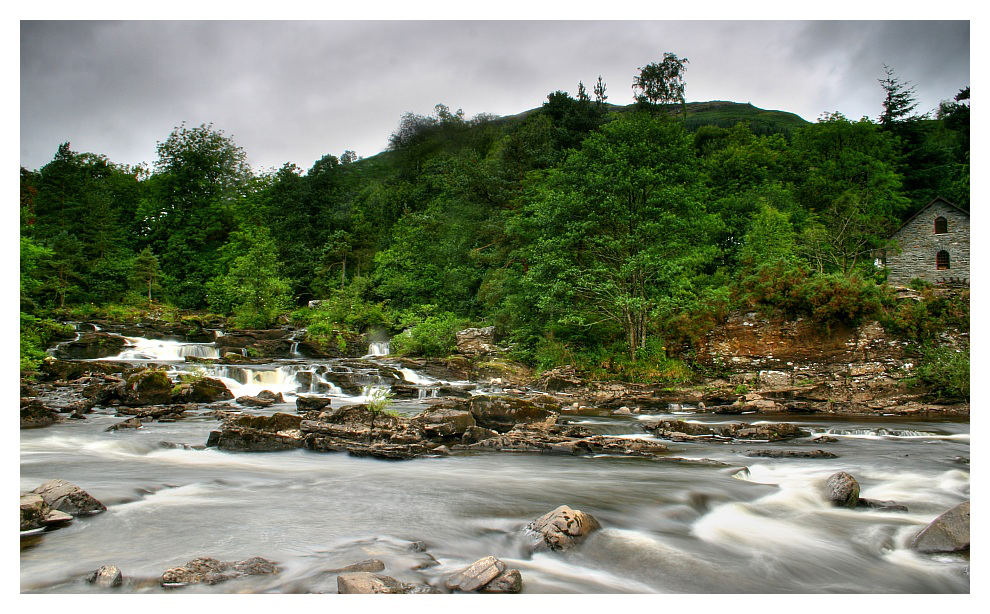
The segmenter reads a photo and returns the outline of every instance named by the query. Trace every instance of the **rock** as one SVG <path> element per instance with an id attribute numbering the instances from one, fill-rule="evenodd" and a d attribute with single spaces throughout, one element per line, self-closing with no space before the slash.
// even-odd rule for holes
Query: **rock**
<path id="1" fill-rule="evenodd" d="M 476 561 L 467 567 L 446 578 L 445 585 L 449 590 L 456 590 L 467 592 L 478 590 L 501 575 L 506 569 L 505 564 L 494 556 L 488 556 Z"/>
<path id="2" fill-rule="evenodd" d="M 494 344 L 494 336 L 495 330 L 494 326 L 480 328 L 470 328 L 456 332 L 456 343 L 458 352 L 468 355 L 479 355 L 495 353 L 499 350 Z"/>
<path id="3" fill-rule="evenodd" d="M 859 497 L 860 488 L 858 483 L 854 477 L 845 472 L 838 472 L 833 474 L 826 480 L 825 487 L 825 495 L 827 500 L 833 505 L 839 507 L 847 507 L 851 508 L 856 507 Z"/>
<path id="4" fill-rule="evenodd" d="M 832 436 L 826 435 L 819 435 L 812 438 L 811 442 L 818 444 L 830 443 L 834 443 L 838 442 L 838 438 Z"/>
<path id="5" fill-rule="evenodd" d="M 859 498 L 856 505 L 857 508 L 865 508 L 874 509 L 879 511 L 892 512 L 907 512 L 908 508 L 905 506 L 892 501 L 883 501 L 871 499 Z"/>
<path id="6" fill-rule="evenodd" d="M 235 401 L 242 405 L 252 407 L 269 407 L 275 403 L 274 399 L 263 398 L 259 396 L 253 396 L 245 395 L 236 398 Z"/>
<path id="7" fill-rule="evenodd" d="M 76 516 L 80 515 L 101 513 L 107 509 L 102 503 L 76 485 L 60 479 L 53 479 L 44 483 L 31 492 L 42 496 L 47 505 L 54 509 Z"/>
<path id="8" fill-rule="evenodd" d="M 451 453 L 450 449 L 445 445 L 441 445 L 436 447 L 431 450 L 432 453 L 441 456 L 449 456 Z"/>
<path id="9" fill-rule="evenodd" d="M 301 413 L 307 411 L 317 411 L 331 407 L 331 399 L 327 397 L 308 397 L 298 396 L 296 402 L 297 412 Z"/>
<path id="10" fill-rule="evenodd" d="M 535 533 L 539 534 L 540 539 L 537 545 L 554 550 L 565 550 L 575 545 L 592 532 L 600 528 L 598 521 L 592 515 L 562 505 L 527 525 L 526 529 Z"/>
<path id="11" fill-rule="evenodd" d="M 814 458 L 831 459 L 838 458 L 836 454 L 819 449 L 813 450 L 789 450 L 767 449 L 759 450 L 747 450 L 745 455 L 749 457 L 784 458 Z"/>
<path id="12" fill-rule="evenodd" d="M 951 552 L 970 549 L 970 501 L 964 501 L 936 518 L 915 537 L 911 544 L 912 548 L 924 553 Z"/>
<path id="13" fill-rule="evenodd" d="M 343 594 L 407 594 L 412 587 L 391 577 L 379 575 L 367 572 L 344 573 L 337 577 L 338 593 Z"/>
<path id="14" fill-rule="evenodd" d="M 173 402 L 211 403 L 223 400 L 234 399 L 233 395 L 224 383 L 218 379 L 202 377 L 180 384 L 178 391 L 172 395 Z"/>
<path id="15" fill-rule="evenodd" d="M 52 512 L 50 508 L 41 496 L 33 493 L 20 494 L 20 531 L 25 531 L 40 528 L 44 525 L 44 520 Z"/>
<path id="16" fill-rule="evenodd" d="M 501 432 L 505 432 L 517 424 L 521 423 L 525 424 L 545 421 L 556 416 L 549 404 L 530 400 L 498 395 L 480 395 L 471 398 L 467 405 L 474 417 L 477 425 Z"/>
<path id="17" fill-rule="evenodd" d="M 327 573 L 334 573 L 371 572 L 383 571 L 385 569 L 385 565 L 381 560 L 375 559 L 371 559 L 362 561 L 337 569 L 328 570 Z"/>
<path id="18" fill-rule="evenodd" d="M 465 444 L 471 444 L 495 437 L 499 434 L 494 430 L 476 426 L 473 426 L 466 429 L 462 436 L 461 441 Z"/>
<path id="19" fill-rule="evenodd" d="M 520 571 L 516 569 L 508 569 L 480 589 L 479 592 L 486 593 L 519 593 L 522 589 L 522 580 Z"/>
<path id="20" fill-rule="evenodd" d="M 565 366 L 559 367 L 544 372 L 540 377 L 536 384 L 536 388 L 548 392 L 557 392 L 570 389 L 583 387 L 585 382 L 577 373 L 575 369 L 569 365 Z"/>
<path id="21" fill-rule="evenodd" d="M 116 423 L 103 430 L 106 432 L 110 432 L 122 429 L 132 428 L 137 429 L 142 427 L 142 423 L 139 417 L 133 417 L 118 423 Z"/>
<path id="22" fill-rule="evenodd" d="M 477 426 L 475 419 L 470 411 L 435 407 L 425 410 L 415 417 L 411 421 L 422 428 L 426 436 L 439 438 L 458 437 L 464 434 L 467 429 Z"/>
<path id="23" fill-rule="evenodd" d="M 122 584 L 123 577 L 121 571 L 114 565 L 104 565 L 90 575 L 87 579 L 88 582 L 105 587 L 116 587 Z"/>
<path id="24" fill-rule="evenodd" d="M 120 392 L 121 403 L 130 406 L 161 405 L 169 403 L 171 399 L 172 384 L 164 370 L 150 369 L 143 369 L 128 376 Z"/>
<path id="25" fill-rule="evenodd" d="M 58 360 L 52 357 L 47 357 L 42 361 L 41 370 L 49 379 L 74 380 L 88 374 L 103 374 L 122 373 L 133 368 L 133 364 L 125 362 L 109 361 L 80 361 Z"/>
<path id="26" fill-rule="evenodd" d="M 275 562 L 259 557 L 233 562 L 223 562 L 216 559 L 205 557 L 200 557 L 188 562 L 182 566 L 168 569 L 162 574 L 161 582 L 163 585 L 204 583 L 212 585 L 245 575 L 261 575 L 278 573 L 279 570 Z"/>
<path id="27" fill-rule="evenodd" d="M 274 403 L 284 403 L 285 401 L 282 393 L 274 393 L 268 390 L 263 390 L 256 395 L 257 398 Z"/>
<path id="28" fill-rule="evenodd" d="M 276 413 L 270 416 L 236 415 L 225 419 L 219 434 L 214 436 L 215 431 L 211 433 L 206 445 L 210 447 L 215 446 L 221 449 L 236 451 L 274 451 L 292 449 L 302 447 L 303 441 L 300 429 L 302 418 L 296 415 L 281 413 Z"/>
<path id="29" fill-rule="evenodd" d="M 22 398 L 20 412 L 20 428 L 23 429 L 47 427 L 63 420 L 56 410 L 45 405 L 40 399 L 34 398 Z"/>
<path id="30" fill-rule="evenodd" d="M 77 340 L 61 344 L 57 351 L 58 358 L 79 359 L 95 359 L 118 355 L 128 343 L 124 337 L 103 332 L 93 332 L 91 333 L 82 333 Z"/>
<path id="31" fill-rule="evenodd" d="M 739 422 L 724 424 L 708 424 L 688 422 L 677 420 L 663 420 L 656 422 L 648 422 L 643 424 L 644 428 L 655 433 L 659 436 L 676 440 L 694 437 L 731 438 L 735 439 L 756 440 L 773 442 L 785 439 L 807 436 L 808 432 L 791 423 L 776 423 L 750 424 Z"/>

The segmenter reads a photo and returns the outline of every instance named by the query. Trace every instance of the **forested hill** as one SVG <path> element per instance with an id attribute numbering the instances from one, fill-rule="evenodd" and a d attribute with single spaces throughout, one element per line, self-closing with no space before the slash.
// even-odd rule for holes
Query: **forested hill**
<path id="1" fill-rule="evenodd" d="M 147 307 L 211 310 L 241 327 L 266 327 L 289 315 L 315 337 L 330 338 L 334 331 L 414 331 L 407 351 L 443 353 L 452 328 L 469 322 L 494 325 L 522 359 L 547 366 L 583 351 L 598 356 L 658 356 L 675 347 L 689 353 L 692 339 L 733 306 L 754 305 L 828 320 L 856 318 L 880 308 L 882 275 L 872 261 L 899 223 L 938 194 L 965 208 L 969 203 L 969 88 L 932 117 L 892 115 L 879 122 L 830 114 L 811 124 L 790 113 L 725 102 L 664 105 L 642 102 L 625 108 L 553 91 L 541 108 L 507 118 L 482 115 L 470 119 L 439 104 L 432 116 L 403 115 L 383 154 L 360 160 L 351 152 L 324 156 L 305 170 L 289 164 L 271 173 L 253 173 L 235 140 L 212 126 L 180 126 L 160 142 L 152 169 L 130 168 L 62 144 L 52 161 L 37 171 L 21 170 L 21 280 L 22 348 L 44 343 L 39 317 L 79 315 L 103 306 Z M 313 299 L 325 299 L 319 310 L 299 309 Z"/>

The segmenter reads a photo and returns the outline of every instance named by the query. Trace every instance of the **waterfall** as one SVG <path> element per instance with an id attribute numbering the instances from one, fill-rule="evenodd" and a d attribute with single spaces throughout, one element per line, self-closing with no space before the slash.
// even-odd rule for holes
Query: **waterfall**
<path id="1" fill-rule="evenodd" d="M 293 342 L 290 349 L 290 353 L 294 356 L 299 356 L 301 355 L 298 350 L 299 343 L 300 342 L 297 341 Z"/>
<path id="2" fill-rule="evenodd" d="M 129 345 L 117 356 L 109 357 L 108 360 L 146 360 L 169 361 L 182 361 L 186 356 L 206 358 L 219 358 L 219 352 L 213 343 L 188 343 L 175 341 L 155 339 L 149 339 L 138 337 L 125 337 Z"/>
<path id="3" fill-rule="evenodd" d="M 383 342 L 371 342 L 369 345 L 368 353 L 365 357 L 387 356 L 390 352 L 390 341 L 385 341 Z"/>
<path id="4" fill-rule="evenodd" d="M 418 385 L 427 385 L 434 384 L 438 381 L 418 373 L 408 368 L 403 368 L 398 370 L 407 382 Z"/>

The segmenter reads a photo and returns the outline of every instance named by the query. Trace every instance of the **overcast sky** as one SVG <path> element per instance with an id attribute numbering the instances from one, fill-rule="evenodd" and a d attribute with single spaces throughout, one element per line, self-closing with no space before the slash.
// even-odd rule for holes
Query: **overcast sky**
<path id="1" fill-rule="evenodd" d="M 21 165 L 33 170 L 50 161 L 60 142 L 70 141 L 73 150 L 100 153 L 119 163 L 155 162 L 155 146 L 178 124 L 214 123 L 244 149 L 254 170 L 264 170 L 290 161 L 307 170 L 321 155 L 352 149 L 365 158 L 382 150 L 404 111 L 429 114 L 437 102 L 463 109 L 468 117 L 484 112 L 508 116 L 540 105 L 550 91 L 561 89 L 574 94 L 580 79 L 589 87 L 602 74 L 610 103 L 632 103 L 631 82 L 638 68 L 671 51 L 690 60 L 686 74 L 687 101 L 728 100 L 794 112 L 812 122 L 823 112 L 839 111 L 851 119 L 878 116 L 883 93 L 877 81 L 886 62 L 899 77 L 916 85 L 920 111 L 932 110 L 970 82 L 970 27 L 966 21 L 664 22 L 660 21 L 502 22 L 307 22 L 25 21 L 21 23 Z"/>

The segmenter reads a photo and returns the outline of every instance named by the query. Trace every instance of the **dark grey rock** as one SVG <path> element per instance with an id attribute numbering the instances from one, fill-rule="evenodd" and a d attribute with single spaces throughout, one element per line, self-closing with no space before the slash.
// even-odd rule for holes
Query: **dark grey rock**
<path id="1" fill-rule="evenodd" d="M 949 552 L 968 550 L 970 545 L 970 501 L 964 501 L 936 518 L 915 537 L 911 544 L 914 549 L 924 553 Z"/>
<path id="2" fill-rule="evenodd" d="M 826 481 L 825 486 L 825 498 L 833 505 L 839 507 L 847 507 L 851 508 L 856 507 L 859 499 L 860 486 L 855 478 L 851 475 L 845 472 L 837 472 L 829 477 Z"/>

